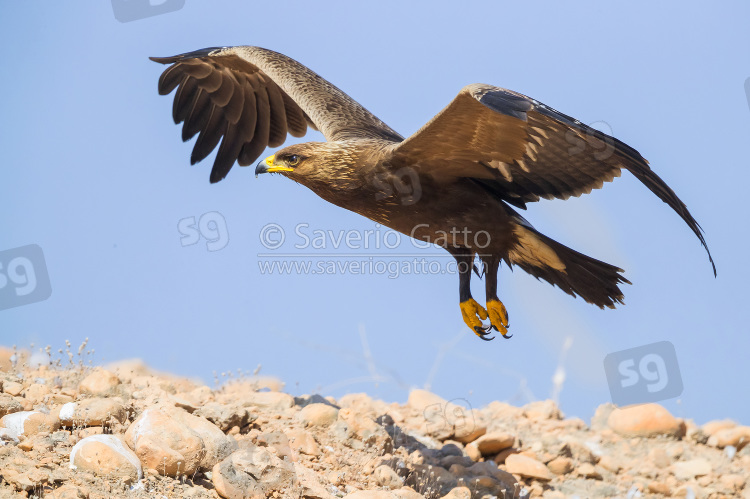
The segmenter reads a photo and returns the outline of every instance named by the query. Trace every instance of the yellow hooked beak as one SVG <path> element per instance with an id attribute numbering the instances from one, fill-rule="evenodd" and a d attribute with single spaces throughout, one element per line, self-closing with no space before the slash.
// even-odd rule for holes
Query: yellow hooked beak
<path id="1" fill-rule="evenodd" d="M 274 163 L 275 159 L 275 155 L 271 155 L 264 160 L 258 163 L 255 170 L 256 176 L 261 173 L 269 173 L 280 172 L 293 171 L 294 169 L 286 166 L 276 165 Z"/>

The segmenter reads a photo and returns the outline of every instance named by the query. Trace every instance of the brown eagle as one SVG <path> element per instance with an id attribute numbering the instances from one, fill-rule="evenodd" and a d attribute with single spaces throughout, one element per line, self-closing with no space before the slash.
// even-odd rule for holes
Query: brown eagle
<path id="1" fill-rule="evenodd" d="M 567 198 L 591 192 L 627 170 L 679 214 L 709 252 L 700 227 L 671 188 L 649 168 L 647 161 L 634 149 L 620 141 L 523 94 L 490 85 L 474 84 L 463 87 L 453 101 L 418 131 L 406 139 L 328 81 L 287 56 L 260 47 L 240 46 L 209 48 L 152 61 L 170 65 L 159 78 L 158 92 L 164 96 L 177 89 L 172 112 L 176 124 L 183 122 L 183 142 L 198 134 L 191 156 L 191 165 L 201 161 L 219 146 L 210 177 L 211 184 L 224 179 L 236 161 L 241 166 L 252 165 L 267 147 L 281 147 L 288 134 L 301 138 L 309 128 L 321 131 L 327 141 L 289 145 L 258 164 L 255 173 L 277 172 L 304 185 L 324 199 L 412 237 L 443 246 L 457 261 L 461 313 L 465 322 L 481 339 L 488 339 L 492 328 L 507 338 L 508 314 L 497 294 L 497 274 L 502 260 L 597 306 L 613 308 L 624 299 L 618 284 L 627 282 L 620 268 L 583 255 L 541 234 L 510 206 L 522 209 L 541 198 Z M 470 276 L 478 256 L 486 276 L 486 309 L 475 301 L 470 292 Z"/>

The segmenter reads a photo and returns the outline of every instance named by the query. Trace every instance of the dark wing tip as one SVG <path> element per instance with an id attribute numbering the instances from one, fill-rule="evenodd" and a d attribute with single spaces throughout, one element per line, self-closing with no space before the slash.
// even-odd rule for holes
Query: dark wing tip
<path id="1" fill-rule="evenodd" d="M 485 93 L 478 99 L 480 103 L 499 113 L 526 121 L 528 117 L 526 113 L 534 107 L 532 101 L 525 97 L 500 89 L 496 90 L 490 90 Z"/>
<path id="2" fill-rule="evenodd" d="M 224 46 L 222 47 L 210 47 L 189 52 L 168 57 L 149 57 L 149 59 L 155 62 L 163 64 L 171 64 L 181 60 L 208 56 L 215 52 L 232 47 Z"/>

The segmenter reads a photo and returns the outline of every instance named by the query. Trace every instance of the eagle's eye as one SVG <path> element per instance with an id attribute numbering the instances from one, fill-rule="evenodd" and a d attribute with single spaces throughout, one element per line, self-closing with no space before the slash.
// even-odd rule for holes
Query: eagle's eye
<path id="1" fill-rule="evenodd" d="M 287 165 L 294 167 L 298 165 L 301 159 L 298 155 L 290 155 L 286 160 Z"/>

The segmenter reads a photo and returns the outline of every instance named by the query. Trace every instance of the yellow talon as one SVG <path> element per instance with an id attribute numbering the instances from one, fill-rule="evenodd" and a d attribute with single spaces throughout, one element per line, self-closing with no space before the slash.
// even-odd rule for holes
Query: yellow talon
<path id="1" fill-rule="evenodd" d="M 486 305 L 491 324 L 496 328 L 501 335 L 506 336 L 509 324 L 508 315 L 506 308 L 502 302 L 498 300 L 488 300 Z"/>
<path id="2" fill-rule="evenodd" d="M 460 306 L 464 322 L 479 336 L 478 329 L 483 329 L 484 327 L 481 321 L 477 317 L 485 321 L 488 317 L 487 311 L 473 299 L 469 299 L 460 303 Z"/>

